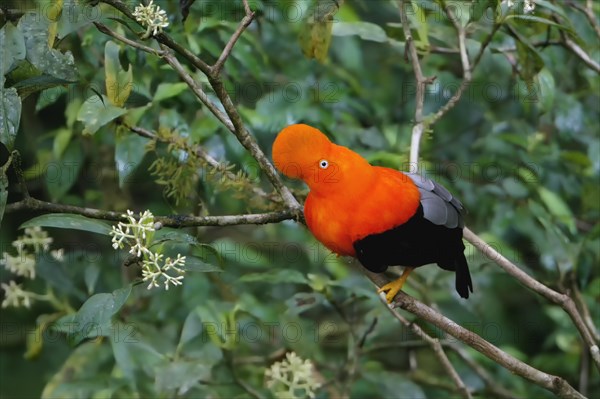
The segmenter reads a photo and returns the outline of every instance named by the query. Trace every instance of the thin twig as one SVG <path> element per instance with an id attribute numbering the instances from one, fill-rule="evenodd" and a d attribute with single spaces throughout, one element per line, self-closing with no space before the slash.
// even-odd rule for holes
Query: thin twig
<path id="1" fill-rule="evenodd" d="M 250 25 L 256 13 L 252 12 L 248 13 L 249 8 L 245 2 L 246 10 L 246 16 L 242 20 L 234 33 L 229 40 L 219 57 L 215 64 L 211 67 L 211 71 L 214 76 L 218 76 L 220 73 L 223 66 L 230 54 L 235 44 L 239 38 L 246 28 Z"/>
<path id="2" fill-rule="evenodd" d="M 93 22 L 93 23 L 99 31 L 116 39 L 130 46 L 141 50 L 145 52 L 159 56 L 163 56 L 163 52 L 160 50 L 154 49 L 150 47 L 129 39 L 124 36 L 119 34 L 111 29 L 107 26 L 99 22 Z"/>
<path id="3" fill-rule="evenodd" d="M 446 14 L 448 18 L 454 26 L 458 36 L 459 49 L 460 53 L 463 72 L 463 76 L 464 80 L 470 81 L 472 76 L 471 73 L 471 68 L 467 49 L 466 44 L 466 35 L 465 30 L 461 23 L 460 19 L 457 18 L 451 6 L 450 8 L 445 0 L 442 3 Z"/>
<path id="4" fill-rule="evenodd" d="M 163 59 L 178 73 L 180 77 L 188 86 L 192 90 L 196 96 L 209 110 L 229 131 L 234 132 L 235 129 L 231 121 L 227 115 L 221 111 L 217 105 L 213 103 L 203 89 L 185 69 L 175 56 L 170 51 L 164 51 Z M 163 50 L 165 50 L 166 46 L 162 45 Z"/>
<path id="5" fill-rule="evenodd" d="M 276 223 L 294 218 L 293 212 L 286 210 L 265 213 L 238 215 L 207 216 L 172 215 L 170 216 L 155 216 L 155 221 L 160 222 L 163 226 L 172 227 L 217 226 L 227 226 L 251 224 L 261 224 Z M 111 221 L 120 221 L 124 219 L 123 212 L 101 210 L 93 208 L 81 207 L 63 204 L 59 204 L 42 201 L 34 198 L 27 198 L 20 201 L 12 203 L 6 206 L 7 213 L 25 210 L 43 213 L 64 213 L 80 215 L 95 219 Z"/>
<path id="6" fill-rule="evenodd" d="M 485 255 L 501 267 L 508 273 L 528 288 L 563 308 L 570 317 L 587 346 L 587 348 L 598 369 L 600 370 L 600 352 L 597 341 L 589 330 L 581 315 L 578 311 L 574 301 L 569 296 L 555 291 L 530 276 L 502 255 L 469 229 L 465 228 L 463 232 L 464 238 L 472 244 Z"/>
<path id="7" fill-rule="evenodd" d="M 221 171 L 225 177 L 231 181 L 239 180 L 239 176 L 236 174 L 226 169 L 223 164 L 222 164 L 214 158 L 199 145 L 194 145 L 188 152 L 205 162 L 208 165 L 217 171 Z M 159 141 L 165 143 L 170 143 L 174 144 L 177 141 L 171 137 L 161 137 L 149 130 L 138 126 L 127 126 L 129 130 L 139 135 L 139 136 L 148 138 L 152 140 Z M 271 196 L 258 187 L 252 186 L 251 188 L 253 193 L 258 196 L 272 200 Z"/>
<path id="8" fill-rule="evenodd" d="M 496 397 L 504 399 L 512 399 L 516 396 L 503 387 L 496 383 L 493 377 L 491 377 L 487 371 L 469 355 L 465 349 L 455 343 L 444 343 L 444 346 L 446 346 L 455 352 L 484 382 L 488 391 L 492 393 Z"/>
<path id="9" fill-rule="evenodd" d="M 419 148 L 422 135 L 425 129 L 423 121 L 423 111 L 426 85 L 432 82 L 433 78 L 427 78 L 423 75 L 421 67 L 419 62 L 417 50 L 413 39 L 407 14 L 408 7 L 412 7 L 411 0 L 402 0 L 400 3 L 400 16 L 406 44 L 412 65 L 416 81 L 415 112 L 415 123 L 412 130 L 410 159 L 411 171 L 416 172 L 418 165 Z"/>
<path id="10" fill-rule="evenodd" d="M 570 291 L 574 301 L 579 311 L 582 315 L 583 319 L 596 342 L 600 342 L 600 335 L 594 323 L 588 307 L 583 297 L 582 296 L 576 281 L 575 276 L 571 277 Z"/>
<path id="11" fill-rule="evenodd" d="M 431 116 L 426 118 L 428 126 L 435 124 L 440 119 L 448 112 L 457 105 L 463 94 L 470 84 L 472 79 L 470 75 L 468 80 L 464 74 L 465 70 L 463 69 L 463 79 L 455 94 L 449 99 L 447 103 Z M 501 24 L 495 24 L 492 30 L 483 42 L 479 51 L 468 70 L 471 76 L 473 70 L 477 67 L 486 49 L 491 42 L 492 38 L 501 26 Z M 466 47 L 463 40 L 463 45 L 466 53 Z M 461 57 L 461 61 L 465 61 L 463 56 Z M 463 67 L 464 69 L 464 62 L 463 63 Z"/>
<path id="12" fill-rule="evenodd" d="M 593 28 L 599 39 L 600 37 L 600 26 L 596 20 L 596 16 L 593 10 L 592 5 L 592 0 L 586 0 L 586 7 L 582 6 L 575 1 L 569 1 L 569 5 L 574 8 L 578 10 L 584 14 L 588 20 L 588 21 Z"/>
<path id="13" fill-rule="evenodd" d="M 418 336 L 429 344 L 438 358 L 442 366 L 456 386 L 459 392 L 463 397 L 468 399 L 472 398 L 470 391 L 466 386 L 449 360 L 441 344 L 439 339 L 432 337 L 423 330 L 419 325 L 412 323 L 388 305 L 384 297 L 380 297 L 392 315 L 403 324 L 414 332 Z"/>
<path id="14" fill-rule="evenodd" d="M 190 51 L 172 39 L 169 35 L 164 32 L 162 32 L 153 37 L 160 42 L 183 56 L 197 68 L 206 74 L 210 74 L 210 66 Z M 130 19 L 137 22 L 141 27 L 143 27 L 135 18 L 130 8 L 124 3 L 118 0 L 100 0 L 100 2 L 110 5 L 120 11 Z"/>
<path id="15" fill-rule="evenodd" d="M 564 37 L 565 46 L 583 61 L 587 65 L 597 73 L 600 73 L 600 64 L 591 58 L 589 54 L 585 51 L 576 43 L 569 37 L 566 34 Z"/>

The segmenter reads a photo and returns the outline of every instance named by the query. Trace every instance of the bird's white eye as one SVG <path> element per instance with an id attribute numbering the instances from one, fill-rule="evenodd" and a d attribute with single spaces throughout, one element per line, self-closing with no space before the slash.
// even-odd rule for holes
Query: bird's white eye
<path id="1" fill-rule="evenodd" d="M 329 165 L 329 162 L 327 160 L 323 159 L 324 160 L 319 161 L 319 167 L 323 169 L 327 169 Z"/>

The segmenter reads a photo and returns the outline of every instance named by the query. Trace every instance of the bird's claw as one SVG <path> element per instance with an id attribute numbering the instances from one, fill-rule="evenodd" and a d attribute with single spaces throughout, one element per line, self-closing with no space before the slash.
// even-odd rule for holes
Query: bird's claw
<path id="1" fill-rule="evenodd" d="M 377 294 L 385 293 L 385 298 L 388 304 L 392 303 L 396 295 L 400 289 L 395 285 L 394 285 L 393 282 L 386 284 L 379 288 L 377 292 L 379 293 Z"/>

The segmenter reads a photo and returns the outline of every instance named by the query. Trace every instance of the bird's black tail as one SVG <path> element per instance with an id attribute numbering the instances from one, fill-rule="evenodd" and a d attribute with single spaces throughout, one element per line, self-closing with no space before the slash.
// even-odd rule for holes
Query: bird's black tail
<path id="1" fill-rule="evenodd" d="M 456 277 L 455 284 L 456 290 L 462 298 L 468 298 L 470 291 L 472 294 L 473 289 L 471 277 L 467 262 L 463 252 L 459 253 L 454 260 Z"/>

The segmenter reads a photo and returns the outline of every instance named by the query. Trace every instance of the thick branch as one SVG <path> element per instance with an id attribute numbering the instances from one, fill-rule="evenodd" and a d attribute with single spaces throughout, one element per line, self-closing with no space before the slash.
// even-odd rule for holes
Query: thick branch
<path id="1" fill-rule="evenodd" d="M 226 90 L 221 80 L 217 77 L 209 76 L 209 81 L 212 87 L 222 104 L 234 127 L 233 133 L 239 141 L 257 161 L 259 165 L 271 183 L 280 194 L 284 202 L 289 209 L 296 213 L 298 219 L 301 217 L 302 207 L 287 187 L 283 183 L 273 165 L 268 159 L 252 135 L 246 129 L 241 117 Z"/>
<path id="2" fill-rule="evenodd" d="M 560 377 L 548 374 L 528 365 L 505 352 L 501 350 L 478 335 L 462 327 L 434 310 L 402 292 L 400 292 L 396 299 L 395 304 L 401 308 L 408 311 L 425 320 L 472 347 L 492 360 L 506 368 L 512 372 L 541 386 L 563 398 L 585 398 L 581 394 L 568 384 L 568 382 Z"/>
<path id="3" fill-rule="evenodd" d="M 435 310 L 401 291 L 396 296 L 394 305 L 403 309 L 432 324 L 452 336 L 468 345 L 503 367 L 520 376 L 554 393 L 561 398 L 576 398 L 583 399 L 586 398 L 576 390 L 563 378 L 546 373 L 531 366 L 519 360 L 490 343 L 475 333 L 464 328 Z M 388 281 L 380 274 L 373 273 L 363 268 L 363 272 L 379 287 Z"/>
<path id="4" fill-rule="evenodd" d="M 276 223 L 294 218 L 294 214 L 290 211 L 285 210 L 275 212 L 255 214 L 214 216 L 192 216 L 184 215 L 162 216 L 155 216 L 155 220 L 164 226 L 171 227 L 217 226 L 227 226 L 251 224 L 259 224 Z M 24 210 L 46 213 L 65 213 L 81 215 L 91 218 L 112 221 L 119 221 L 123 220 L 123 213 L 119 212 L 80 207 L 70 205 L 58 204 L 43 201 L 32 198 L 28 198 L 20 201 L 7 205 L 6 209 L 6 213 Z"/>

